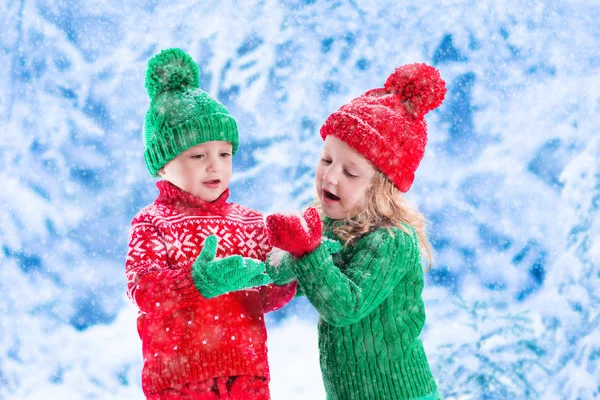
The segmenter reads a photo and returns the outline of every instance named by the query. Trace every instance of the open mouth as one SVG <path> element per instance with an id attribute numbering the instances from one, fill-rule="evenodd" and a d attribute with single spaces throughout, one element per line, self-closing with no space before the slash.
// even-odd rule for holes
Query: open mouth
<path id="1" fill-rule="evenodd" d="M 203 182 L 203 184 L 209 187 L 218 187 L 221 181 L 218 179 L 214 179 L 212 180 L 208 180 Z"/>
<path id="2" fill-rule="evenodd" d="M 326 199 L 334 201 L 339 201 L 340 199 L 339 197 L 331 193 L 326 190 L 323 190 L 324 196 Z"/>

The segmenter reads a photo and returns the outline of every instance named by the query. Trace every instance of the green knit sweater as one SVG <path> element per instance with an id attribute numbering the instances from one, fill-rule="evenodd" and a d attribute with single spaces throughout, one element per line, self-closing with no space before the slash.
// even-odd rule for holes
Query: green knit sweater
<path id="1" fill-rule="evenodd" d="M 327 397 L 331 400 L 414 399 L 437 394 L 437 389 L 419 336 L 425 321 L 424 303 L 421 297 L 424 280 L 417 237 L 413 230 L 408 234 L 397 228 L 381 228 L 362 238 L 352 246 L 332 255 L 327 244 L 322 244 L 314 251 L 298 259 L 288 254 L 282 257 L 272 256 L 267 265 L 267 271 L 275 283 L 285 283 L 296 277 L 300 288 L 320 314 L 318 329 L 321 368 Z M 325 231 L 327 237 L 338 240 L 332 232 Z"/>

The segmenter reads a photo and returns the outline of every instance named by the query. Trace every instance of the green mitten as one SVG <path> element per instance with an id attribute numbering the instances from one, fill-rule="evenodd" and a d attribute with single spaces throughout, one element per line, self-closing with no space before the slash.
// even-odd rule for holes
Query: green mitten
<path id="1" fill-rule="evenodd" d="M 289 253 L 277 248 L 273 248 L 266 261 L 266 271 L 271 278 L 273 283 L 280 286 L 287 284 L 295 280 L 296 276 L 291 267 L 290 264 L 295 261 L 294 257 Z"/>
<path id="2" fill-rule="evenodd" d="M 217 247 L 217 237 L 213 235 L 206 238 L 202 250 L 192 267 L 192 276 L 195 286 L 202 295 L 207 298 L 212 298 L 222 294 L 243 289 L 264 285 L 270 283 L 270 279 L 268 275 L 264 273 L 265 269 L 264 263 L 250 258 L 244 258 L 238 255 L 230 256 L 220 259 L 215 259 Z"/>
<path id="3" fill-rule="evenodd" d="M 342 244 L 338 241 L 327 238 L 323 238 L 322 243 L 322 244 L 327 250 L 330 254 L 339 253 L 342 249 Z"/>

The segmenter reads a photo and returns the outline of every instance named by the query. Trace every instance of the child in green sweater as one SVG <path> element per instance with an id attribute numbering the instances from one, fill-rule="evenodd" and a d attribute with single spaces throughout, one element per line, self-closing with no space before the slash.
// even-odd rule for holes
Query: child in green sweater
<path id="1" fill-rule="evenodd" d="M 309 208 L 302 216 L 274 214 L 267 217 L 267 230 L 272 244 L 286 253 L 271 253 L 266 268 L 274 283 L 283 284 L 297 280 L 298 290 L 303 292 L 320 314 L 318 329 L 321 371 L 328 400 L 406 399 L 433 400 L 441 399 L 419 336 L 425 321 L 423 297 L 424 275 L 421 259 L 421 247 L 431 259 L 422 215 L 403 200 L 401 193 L 408 191 L 414 179 L 414 174 L 424 154 L 427 137 L 424 115 L 440 105 L 446 93 L 445 83 L 436 69 L 423 63 L 401 66 L 388 78 L 383 88 L 370 90 L 330 115 L 320 131 L 324 142 L 321 158 L 316 169 L 317 208 Z"/>

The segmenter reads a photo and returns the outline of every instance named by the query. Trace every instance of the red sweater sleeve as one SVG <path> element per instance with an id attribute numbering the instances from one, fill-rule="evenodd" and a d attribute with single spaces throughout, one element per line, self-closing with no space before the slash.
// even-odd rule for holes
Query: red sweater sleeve
<path id="1" fill-rule="evenodd" d="M 297 280 L 283 286 L 279 286 L 274 284 L 265 285 L 260 287 L 263 303 L 263 307 L 265 313 L 277 310 L 281 308 L 295 297 L 297 286 Z"/>
<path id="2" fill-rule="evenodd" d="M 150 222 L 134 219 L 130 232 L 130 237 L 126 263 L 126 274 L 128 285 L 128 295 L 137 305 L 140 310 L 145 313 L 160 312 L 171 312 L 188 306 L 192 303 L 204 299 L 194 285 L 191 273 L 191 265 L 175 270 L 168 264 L 166 247 L 157 228 Z"/>

